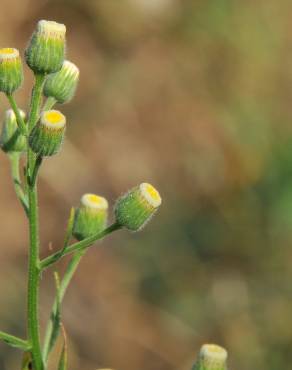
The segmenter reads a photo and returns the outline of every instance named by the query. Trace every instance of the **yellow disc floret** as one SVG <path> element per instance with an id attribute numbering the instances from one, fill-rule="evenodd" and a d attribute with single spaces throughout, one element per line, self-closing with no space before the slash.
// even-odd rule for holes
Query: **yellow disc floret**
<path id="1" fill-rule="evenodd" d="M 86 207 L 94 209 L 100 209 L 98 210 L 105 209 L 103 210 L 108 209 L 108 204 L 107 200 L 103 197 L 93 194 L 84 194 L 81 199 L 81 204 Z"/>
<path id="2" fill-rule="evenodd" d="M 4 48 L 0 49 L 0 61 L 3 60 L 8 60 L 12 59 L 19 58 L 19 51 L 17 49 L 11 48 Z"/>
<path id="3" fill-rule="evenodd" d="M 49 128 L 56 129 L 62 128 L 65 126 L 66 120 L 65 116 L 60 112 L 56 110 L 50 110 L 43 112 L 41 116 L 41 124 Z"/>
<path id="4" fill-rule="evenodd" d="M 159 207 L 161 203 L 161 197 L 159 193 L 151 184 L 147 183 L 142 183 L 141 185 L 140 183 L 140 188 L 141 194 L 150 205 L 155 208 Z"/>

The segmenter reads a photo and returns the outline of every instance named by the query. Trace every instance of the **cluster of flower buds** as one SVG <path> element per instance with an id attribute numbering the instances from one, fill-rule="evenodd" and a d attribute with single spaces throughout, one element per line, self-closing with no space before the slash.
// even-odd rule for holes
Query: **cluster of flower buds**
<path id="1" fill-rule="evenodd" d="M 227 352 L 223 347 L 213 344 L 205 344 L 201 347 L 197 362 L 196 363 L 193 368 L 193 370 L 227 370 L 227 356 L 228 356 Z"/>
<path id="2" fill-rule="evenodd" d="M 65 56 L 65 37 L 66 29 L 65 25 L 52 21 L 40 20 L 25 52 L 25 58 L 28 65 L 36 75 L 42 75 L 46 76 L 43 93 L 48 98 L 53 99 L 53 103 L 58 103 L 62 104 L 70 101 L 74 95 L 78 83 L 79 75 L 79 70 L 77 66 L 70 61 L 64 60 Z M 41 114 L 39 121 L 30 131 L 28 143 L 32 150 L 40 156 L 50 156 L 58 152 L 63 141 L 66 124 L 66 120 L 63 114 L 54 110 L 49 110 Z M 23 79 L 23 72 L 21 58 L 17 49 L 9 48 L 0 49 L 0 90 L 6 94 L 11 95 L 21 86 Z M 22 152 L 26 149 L 25 137 L 21 135 L 18 129 L 19 122 L 16 121 L 14 113 L 10 110 L 6 114 L 2 130 L 1 141 L 1 148 L 5 151 L 15 151 Z"/>
<path id="3" fill-rule="evenodd" d="M 157 190 L 151 185 L 147 183 L 142 183 L 142 184 L 134 188 L 117 200 L 115 207 L 116 224 L 133 231 L 138 231 L 149 221 L 161 203 L 161 198 Z M 108 203 L 105 198 L 94 194 L 84 194 L 81 199 L 80 205 L 75 214 L 75 217 L 73 229 L 73 235 L 78 240 L 82 240 L 100 232 L 106 229 L 108 217 Z"/>
<path id="4" fill-rule="evenodd" d="M 0 146 L 4 152 L 21 152 L 25 151 L 26 147 L 26 138 L 21 134 L 17 124 L 16 117 L 12 109 L 10 109 L 5 112 L 5 116 L 4 121 L 2 126 L 2 130 L 0 138 Z M 25 113 L 20 109 L 20 114 L 23 119 L 25 118 Z"/>
<path id="5" fill-rule="evenodd" d="M 54 103 L 64 104 L 70 101 L 74 95 L 79 79 L 79 70 L 77 66 L 68 60 L 64 60 L 65 56 L 65 39 L 66 29 L 65 25 L 52 21 L 40 20 L 25 52 L 25 60 L 36 76 L 41 75 L 45 77 L 43 88 L 43 94 Z M 23 152 L 28 144 L 32 151 L 40 157 L 49 157 L 58 153 L 64 138 L 66 127 L 66 118 L 60 111 L 51 109 L 47 104 L 41 113 L 38 122 L 31 127 L 26 139 L 20 132 L 14 112 L 9 110 L 6 114 L 0 141 L 1 147 L 4 151 L 10 151 Z M 131 190 L 117 200 L 114 211 L 117 225 L 133 231 L 139 231 L 150 220 L 161 203 L 161 198 L 157 190 L 151 184 L 143 183 Z M 85 194 L 81 200 L 81 204 L 76 213 L 73 231 L 73 235 L 80 241 L 104 229 L 107 224 L 108 204 L 105 198 L 92 194 Z M 0 91 L 10 95 L 20 87 L 23 79 L 22 65 L 18 50 L 10 48 L 0 49 Z M 24 113 L 20 114 L 24 119 Z"/>

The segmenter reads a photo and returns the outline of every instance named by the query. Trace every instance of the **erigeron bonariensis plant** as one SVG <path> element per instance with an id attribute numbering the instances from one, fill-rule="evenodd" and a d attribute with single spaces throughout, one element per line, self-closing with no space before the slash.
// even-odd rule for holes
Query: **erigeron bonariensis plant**
<path id="1" fill-rule="evenodd" d="M 161 204 L 161 199 L 157 190 L 151 185 L 147 183 L 140 184 L 118 199 L 114 209 L 115 221 L 108 226 L 108 202 L 104 197 L 94 194 L 82 195 L 79 207 L 71 210 L 63 246 L 56 252 L 41 260 L 40 251 L 37 183 L 40 169 L 44 159 L 48 159 L 60 151 L 67 126 L 66 118 L 60 111 L 53 109 L 55 103 L 64 104 L 71 100 L 78 84 L 79 70 L 75 64 L 65 60 L 65 25 L 50 21 L 40 20 L 25 52 L 25 59 L 35 78 L 27 116 L 17 105 L 14 94 L 21 86 L 23 79 L 22 61 L 18 50 L 13 48 L 0 48 L 0 91 L 6 95 L 12 108 L 6 112 L 0 139 L 0 146 L 8 156 L 11 164 L 11 172 L 16 194 L 29 221 L 27 308 L 27 339 L 22 339 L 0 331 L 0 339 L 24 352 L 22 370 L 47 370 L 49 356 L 60 334 L 64 337 L 64 345 L 60 357 L 58 370 L 67 370 L 67 352 L 65 331 L 61 319 L 61 304 L 67 288 L 84 253 L 98 240 L 123 227 L 133 231 L 138 231 L 147 223 Z M 56 296 L 43 340 L 40 339 L 39 322 L 39 288 L 41 274 L 66 255 L 72 255 L 63 276 L 55 274 L 56 286 Z M 20 160 L 22 155 L 25 159 L 23 169 Z M 43 105 L 43 95 L 47 99 Z M 74 237 L 77 241 L 73 242 Z"/>

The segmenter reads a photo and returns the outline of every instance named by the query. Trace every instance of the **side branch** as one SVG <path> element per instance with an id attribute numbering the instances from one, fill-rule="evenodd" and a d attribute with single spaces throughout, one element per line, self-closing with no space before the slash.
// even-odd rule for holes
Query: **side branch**
<path id="1" fill-rule="evenodd" d="M 88 248 L 94 244 L 97 241 L 101 239 L 107 235 L 121 228 L 122 226 L 116 223 L 114 223 L 107 228 L 103 230 L 103 231 L 85 239 L 81 241 L 77 242 L 66 248 L 49 256 L 41 261 L 40 264 L 40 270 L 43 270 L 47 268 L 58 261 L 64 256 L 75 252 L 84 250 Z"/>

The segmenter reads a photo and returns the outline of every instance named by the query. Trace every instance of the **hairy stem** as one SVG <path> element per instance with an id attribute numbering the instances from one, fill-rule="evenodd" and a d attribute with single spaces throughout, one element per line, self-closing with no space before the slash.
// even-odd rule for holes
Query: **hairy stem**
<path id="1" fill-rule="evenodd" d="M 39 302 L 39 283 L 40 279 L 39 256 L 39 223 L 37 197 L 37 173 L 34 174 L 35 166 L 35 155 L 29 147 L 28 144 L 28 166 L 27 177 L 29 204 L 29 231 L 30 239 L 28 285 L 28 338 L 32 346 L 33 365 L 35 370 L 44 370 L 40 341 L 39 326 L 39 314 L 38 310 Z M 40 109 L 43 85 L 45 80 L 45 75 L 35 75 L 35 84 L 32 93 L 30 112 L 28 124 L 29 133 L 34 126 L 38 118 Z M 36 180 L 32 181 L 34 176 Z"/>
<path id="2" fill-rule="evenodd" d="M 55 98 L 53 97 L 49 97 L 47 98 L 42 110 L 45 111 L 52 109 L 53 107 L 56 103 L 57 102 Z"/>
<path id="3" fill-rule="evenodd" d="M 114 223 L 103 231 L 96 234 L 83 240 L 73 244 L 65 249 L 61 250 L 61 253 L 57 252 L 48 257 L 44 259 L 40 262 L 40 269 L 43 270 L 45 269 L 59 260 L 64 256 L 72 253 L 85 250 L 95 243 L 96 241 L 101 239 L 107 235 L 121 228 L 121 225 Z"/>
<path id="4" fill-rule="evenodd" d="M 27 127 L 20 113 L 19 109 L 15 100 L 12 94 L 7 94 L 7 97 L 11 106 L 12 109 L 15 115 L 18 126 L 20 131 L 23 135 L 27 135 Z"/>

